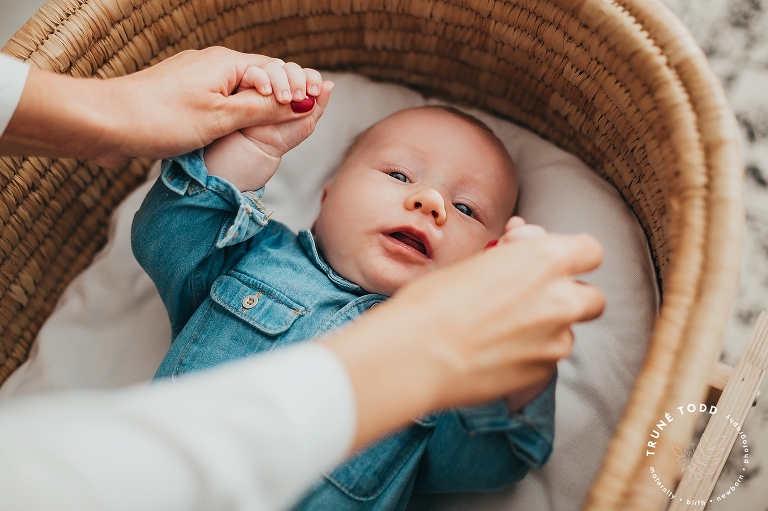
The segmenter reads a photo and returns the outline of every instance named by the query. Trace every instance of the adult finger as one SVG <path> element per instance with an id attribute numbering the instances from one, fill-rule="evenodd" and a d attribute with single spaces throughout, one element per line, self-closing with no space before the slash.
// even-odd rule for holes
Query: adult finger
<path id="1" fill-rule="evenodd" d="M 304 117 L 308 113 L 316 123 L 323 114 L 326 107 L 329 101 L 330 95 L 334 86 L 333 82 L 327 81 L 322 83 L 322 88 L 318 96 L 313 100 L 312 109 L 307 112 L 298 112 L 292 119 Z"/>
<path id="2" fill-rule="evenodd" d="M 239 52 L 223 47 L 210 47 L 201 51 L 211 51 L 218 58 L 226 56 L 233 59 L 238 63 L 245 66 L 252 67 L 252 66 L 261 67 L 272 61 L 282 61 L 265 55 Z"/>
<path id="3" fill-rule="evenodd" d="M 288 79 L 289 86 L 292 96 L 292 101 L 300 101 L 306 98 L 306 88 L 307 82 L 306 75 L 301 67 L 294 62 L 288 62 L 283 67 L 284 70 Z"/>
<path id="4" fill-rule="evenodd" d="M 263 96 L 252 89 L 244 90 L 227 98 L 227 117 L 222 119 L 227 121 L 225 128 L 233 130 L 266 124 L 278 124 L 298 119 L 312 115 L 317 122 L 328 103 L 333 86 L 333 82 L 325 81 L 320 94 L 316 99 L 314 108 L 306 112 L 293 112 L 289 104 L 282 104 L 277 102 L 275 95 Z"/>
<path id="5" fill-rule="evenodd" d="M 334 83 L 329 80 L 325 80 L 319 93 L 315 100 L 316 109 L 320 108 L 320 116 L 324 112 L 331 98 L 331 92 L 333 92 Z M 318 120 L 320 117 L 318 114 Z M 314 116 L 314 110 L 313 113 Z"/>
<path id="6" fill-rule="evenodd" d="M 309 114 L 297 114 L 292 111 L 289 105 L 278 103 L 274 95 L 263 96 L 253 89 L 247 89 L 228 97 L 226 111 L 229 116 L 221 119 L 222 123 L 226 120 L 226 129 L 235 130 L 259 125 L 280 123 L 305 116 Z"/>
<path id="7" fill-rule="evenodd" d="M 542 226 L 531 224 L 526 224 L 524 225 L 520 225 L 506 232 L 503 236 L 503 240 L 513 241 L 528 238 L 544 237 L 547 233 Z"/>
<path id="8" fill-rule="evenodd" d="M 539 317 L 544 318 L 554 326 L 569 326 L 575 322 L 589 321 L 597 317 L 602 313 L 605 302 L 604 296 L 600 290 L 593 286 L 568 278 L 562 278 L 552 282 L 544 288 L 539 296 L 538 307 Z"/>
<path id="9" fill-rule="evenodd" d="M 166 60 L 170 60 L 176 58 L 199 58 L 194 55 L 199 53 L 201 59 L 210 61 L 215 64 L 229 62 L 234 63 L 237 70 L 238 76 L 245 72 L 249 67 L 262 67 L 270 62 L 279 62 L 279 66 L 283 64 L 282 60 L 259 54 L 244 53 L 219 46 L 214 46 L 199 50 L 186 50 Z"/>
<path id="10" fill-rule="evenodd" d="M 505 231 L 509 231 L 526 224 L 526 221 L 522 217 L 518 216 L 512 216 L 507 222 L 505 226 Z"/>
<path id="11" fill-rule="evenodd" d="M 593 236 L 586 234 L 564 235 L 550 234 L 538 242 L 543 244 L 543 248 L 545 253 L 544 257 L 549 257 L 557 266 L 561 267 L 569 275 L 577 275 L 593 271 L 601 264 L 603 256 L 603 248 Z"/>
<path id="12" fill-rule="evenodd" d="M 558 329 L 558 333 L 549 336 L 539 347 L 540 354 L 543 359 L 555 362 L 567 357 L 571 354 L 575 339 L 572 331 L 570 327 Z"/>
<path id="13" fill-rule="evenodd" d="M 604 310 L 605 306 L 605 296 L 599 289 L 594 286 L 578 281 L 573 281 L 575 300 L 579 303 L 579 308 L 576 312 L 574 321 L 579 322 L 588 321 L 596 318 L 600 316 Z"/>

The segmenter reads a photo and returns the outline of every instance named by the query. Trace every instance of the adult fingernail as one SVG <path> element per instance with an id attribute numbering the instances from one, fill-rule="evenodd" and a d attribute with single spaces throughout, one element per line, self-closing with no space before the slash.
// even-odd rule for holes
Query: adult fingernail
<path id="1" fill-rule="evenodd" d="M 281 92 L 280 95 L 281 100 L 286 101 L 291 100 L 291 95 L 290 91 L 285 90 Z"/>
<path id="2" fill-rule="evenodd" d="M 295 113 L 304 113 L 309 111 L 313 109 L 315 103 L 315 99 L 311 96 L 307 96 L 307 97 L 300 101 L 293 101 L 290 103 L 292 111 Z"/>
<path id="3" fill-rule="evenodd" d="M 491 248 L 497 245 L 498 244 L 498 240 L 491 240 L 485 247 L 484 249 L 486 250 Z"/>
<path id="4" fill-rule="evenodd" d="M 312 85 L 309 90 L 309 94 L 315 96 L 317 96 L 319 93 L 319 87 L 316 85 Z"/>

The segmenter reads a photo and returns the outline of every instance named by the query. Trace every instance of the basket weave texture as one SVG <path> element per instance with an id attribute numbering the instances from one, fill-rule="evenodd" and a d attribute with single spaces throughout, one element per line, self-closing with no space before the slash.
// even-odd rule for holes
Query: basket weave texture
<path id="1" fill-rule="evenodd" d="M 424 0 L 49 0 L 3 50 L 40 68 L 77 76 L 116 77 L 147 67 L 183 50 L 217 45 L 274 56 L 319 69 L 353 71 L 487 110 L 528 128 L 580 157 L 621 192 L 647 233 L 664 300 L 643 368 L 584 509 L 660 509 L 667 498 L 650 479 L 644 446 L 656 420 L 681 404 L 700 402 L 705 391 L 707 374 L 719 355 L 721 338 L 736 290 L 743 217 L 741 200 L 742 171 L 735 120 L 701 50 L 681 23 L 657 0 L 554 0 L 548 1 Z M 151 162 L 136 159 L 120 169 L 103 169 L 89 162 L 72 159 L 0 157 L 0 383 L 26 358 L 31 342 L 66 285 L 86 266 L 105 240 L 108 216 L 121 199 L 143 180 Z M 688 442 L 693 426 L 690 421 L 663 435 L 656 450 Z M 675 467 L 669 463 L 655 464 L 656 473 L 669 480 Z"/>

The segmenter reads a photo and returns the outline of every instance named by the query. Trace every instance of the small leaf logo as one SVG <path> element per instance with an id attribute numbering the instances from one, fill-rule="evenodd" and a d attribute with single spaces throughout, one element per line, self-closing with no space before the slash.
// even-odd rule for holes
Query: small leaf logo
<path id="1" fill-rule="evenodd" d="M 676 446 L 671 447 L 679 463 L 682 463 L 682 473 L 688 472 L 688 479 L 695 478 L 700 481 L 704 475 L 713 473 L 717 464 L 722 458 L 723 446 L 725 442 L 725 436 L 720 436 L 711 441 L 708 440 L 705 435 L 702 435 L 697 449 L 697 445 L 693 442 L 691 450 L 683 450 Z"/>

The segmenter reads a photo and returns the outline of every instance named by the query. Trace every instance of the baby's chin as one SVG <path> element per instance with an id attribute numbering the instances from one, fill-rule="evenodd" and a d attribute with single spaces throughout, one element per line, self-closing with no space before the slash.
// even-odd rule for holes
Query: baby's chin
<path id="1" fill-rule="evenodd" d="M 380 258 L 374 257 L 365 261 L 365 264 L 359 265 L 352 272 L 358 277 L 348 279 L 358 283 L 366 292 L 381 294 L 387 296 L 392 296 L 402 287 L 426 274 L 474 255 L 483 251 L 484 245 L 470 253 L 443 261 L 430 261 L 422 265 L 405 263 L 385 256 Z"/>
<path id="2" fill-rule="evenodd" d="M 361 279 L 365 282 L 360 284 L 367 292 L 379 294 L 386 296 L 392 296 L 402 287 L 409 282 L 419 277 L 424 272 L 392 272 L 382 271 L 380 272 L 374 271 L 372 272 L 366 272 L 365 278 Z"/>
<path id="3" fill-rule="evenodd" d="M 367 281 L 362 287 L 369 293 L 375 293 L 390 297 L 407 282 L 407 279 L 397 279 L 381 278 Z"/>

